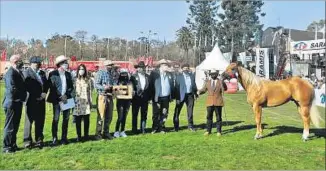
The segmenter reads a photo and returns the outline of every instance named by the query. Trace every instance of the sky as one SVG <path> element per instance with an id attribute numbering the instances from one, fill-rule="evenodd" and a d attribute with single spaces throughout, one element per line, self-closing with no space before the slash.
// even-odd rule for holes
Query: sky
<path id="1" fill-rule="evenodd" d="M 2 38 L 6 37 L 26 40 L 33 38 L 44 40 L 51 37 L 54 33 L 74 35 L 77 30 L 84 30 L 88 32 L 88 38 L 94 33 L 100 37 L 121 37 L 129 40 L 136 39 L 142 35 L 140 32 L 147 34 L 150 29 L 158 35 L 151 38 L 170 41 L 175 39 L 176 31 L 181 27 L 186 25 L 187 14 L 189 11 L 189 5 L 184 1 L 159 1 L 155 0 L 149 1 L 84 1 L 61 1 L 57 2 L 53 1 L 17 1 L 1 0 L 0 5 L 1 5 L 0 36 Z M 265 26 L 265 28 L 270 26 L 274 27 L 280 25 L 289 28 L 304 30 L 312 21 L 316 20 L 325 19 L 325 1 L 280 1 L 270 0 L 265 2 L 262 10 L 268 14 L 260 20 Z"/>

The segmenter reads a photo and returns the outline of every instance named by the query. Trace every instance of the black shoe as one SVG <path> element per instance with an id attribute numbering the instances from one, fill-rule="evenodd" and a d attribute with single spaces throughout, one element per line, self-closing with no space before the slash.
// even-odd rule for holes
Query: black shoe
<path id="1" fill-rule="evenodd" d="M 89 136 L 88 135 L 83 137 L 83 141 L 89 141 Z"/>
<path id="2" fill-rule="evenodd" d="M 193 127 L 190 127 L 189 130 L 193 132 L 197 132 L 196 131 Z"/>
<path id="3" fill-rule="evenodd" d="M 174 128 L 174 131 L 177 132 L 179 131 L 179 128 Z"/>
<path id="4" fill-rule="evenodd" d="M 66 139 L 61 139 L 61 144 L 66 145 L 70 144 L 68 143 L 70 142 Z"/>
<path id="5" fill-rule="evenodd" d="M 53 138 L 53 140 L 51 144 L 51 146 L 57 146 L 59 143 L 57 138 Z"/>
<path id="6" fill-rule="evenodd" d="M 82 142 L 82 138 L 81 137 L 77 137 L 76 140 L 76 142 Z"/>
<path id="7" fill-rule="evenodd" d="M 7 154 L 14 153 L 16 152 L 12 149 L 5 149 L 4 148 L 3 153 Z"/>
<path id="8" fill-rule="evenodd" d="M 97 140 L 101 140 L 102 138 L 103 137 L 99 135 L 95 135 L 94 139 Z"/>
<path id="9" fill-rule="evenodd" d="M 43 141 L 40 141 L 36 143 L 35 146 L 35 147 L 39 147 L 37 148 L 42 149 L 44 145 Z"/>
<path id="10" fill-rule="evenodd" d="M 29 149 L 33 148 L 32 147 L 32 143 L 28 143 L 30 142 L 24 144 L 24 148 Z"/>
<path id="11" fill-rule="evenodd" d="M 104 134 L 103 139 L 109 140 L 112 140 L 114 138 L 109 134 L 105 135 Z"/>

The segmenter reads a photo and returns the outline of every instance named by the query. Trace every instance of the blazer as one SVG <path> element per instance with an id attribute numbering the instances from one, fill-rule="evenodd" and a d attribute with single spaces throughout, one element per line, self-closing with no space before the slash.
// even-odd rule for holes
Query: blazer
<path id="1" fill-rule="evenodd" d="M 175 91 L 175 96 L 176 100 L 178 100 L 183 101 L 185 96 L 187 92 L 186 91 L 186 84 L 185 79 L 183 73 L 181 73 L 176 76 L 176 79 L 175 84 L 176 82 Z M 193 95 L 197 95 L 197 87 L 195 81 L 195 77 L 192 73 L 188 73 L 190 74 L 191 82 L 191 92 Z"/>
<path id="2" fill-rule="evenodd" d="M 27 94 L 26 89 L 24 85 L 24 77 L 21 71 L 18 71 L 12 67 L 10 67 L 7 71 L 4 78 L 5 80 L 5 93 L 3 101 L 3 103 L 2 103 L 4 108 L 10 108 L 14 102 L 23 102 L 26 100 Z"/>
<path id="3" fill-rule="evenodd" d="M 154 102 L 158 102 L 159 93 L 161 92 L 161 81 L 160 72 L 158 71 L 153 71 L 150 76 L 151 81 L 150 85 L 152 90 L 150 91 L 152 91 L 151 95 L 152 99 Z M 170 85 L 170 94 L 169 98 L 170 100 L 174 99 L 174 81 L 171 73 L 167 72 L 166 72 Z"/>
<path id="4" fill-rule="evenodd" d="M 58 104 L 61 100 L 60 97 L 62 96 L 61 94 L 62 84 L 60 76 L 58 70 L 53 70 L 49 75 L 48 81 L 49 89 L 50 90 L 49 95 L 47 99 L 47 101 L 54 104 Z M 73 93 L 74 89 L 73 82 L 71 76 L 72 75 L 68 72 L 65 72 L 66 82 L 67 86 L 65 95 L 66 95 L 68 99 L 73 97 Z"/>
<path id="5" fill-rule="evenodd" d="M 204 93 L 207 91 L 208 93 L 206 101 L 206 105 L 207 107 L 212 106 L 224 106 L 224 103 L 222 95 L 222 89 L 227 90 L 227 87 L 225 83 L 218 79 L 217 78 L 217 82 L 214 89 L 213 88 L 211 84 L 211 80 L 206 81 L 206 82 L 203 88 L 200 90 L 199 91 L 200 94 Z"/>
<path id="6" fill-rule="evenodd" d="M 37 73 L 31 68 L 27 68 L 23 73 L 25 78 L 25 86 L 28 93 L 29 91 L 29 94 L 28 103 L 32 101 L 36 101 L 38 97 L 39 98 L 40 98 L 42 93 L 47 93 L 48 89 L 49 89 L 48 82 L 46 77 L 46 73 L 44 71 L 40 70 L 39 73 L 41 79 L 40 81 L 37 77 Z"/>
<path id="7" fill-rule="evenodd" d="M 138 99 L 140 98 L 145 101 L 149 101 L 151 96 L 150 95 L 150 82 L 149 75 L 145 73 L 145 85 L 144 90 L 142 90 L 139 76 L 137 72 L 136 73 L 132 75 L 130 79 L 132 83 L 134 92 L 134 98 L 132 99 Z"/>

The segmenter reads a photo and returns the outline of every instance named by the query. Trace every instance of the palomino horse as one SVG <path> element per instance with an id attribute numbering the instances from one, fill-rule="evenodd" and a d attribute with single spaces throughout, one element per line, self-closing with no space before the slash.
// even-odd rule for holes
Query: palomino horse
<path id="1" fill-rule="evenodd" d="M 308 81 L 304 80 L 299 77 L 293 77 L 283 80 L 277 81 L 273 81 L 267 80 L 257 76 L 250 71 L 240 66 L 235 63 L 231 63 L 226 69 L 222 76 L 222 77 L 226 78 L 230 78 L 231 75 L 235 75 L 240 83 L 247 92 L 247 99 L 248 103 L 252 106 L 253 111 L 255 115 L 255 119 L 257 128 L 256 132 L 255 139 L 259 139 L 262 138 L 262 128 L 261 124 L 262 108 L 265 107 L 274 107 L 282 105 L 290 101 L 294 101 L 298 107 L 299 112 L 303 120 L 304 128 L 302 137 L 305 142 L 308 138 L 309 134 L 310 119 L 316 127 L 319 127 L 319 121 L 320 117 L 316 106 L 312 104 L 314 97 L 314 88 Z"/>

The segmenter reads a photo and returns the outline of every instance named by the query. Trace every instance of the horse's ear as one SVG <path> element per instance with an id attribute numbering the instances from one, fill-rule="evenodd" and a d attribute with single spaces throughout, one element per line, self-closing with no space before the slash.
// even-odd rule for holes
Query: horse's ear
<path id="1" fill-rule="evenodd" d="M 236 64 L 238 66 L 244 67 L 243 66 L 243 65 L 241 61 L 237 61 Z"/>

